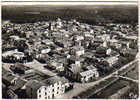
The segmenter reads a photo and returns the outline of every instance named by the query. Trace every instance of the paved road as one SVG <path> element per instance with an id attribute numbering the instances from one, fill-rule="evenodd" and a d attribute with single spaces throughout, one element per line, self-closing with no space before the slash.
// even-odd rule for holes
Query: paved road
<path id="1" fill-rule="evenodd" d="M 58 99 L 62 98 L 66 99 L 70 99 L 75 96 L 76 96 L 82 92 L 85 91 L 91 87 L 92 87 L 100 83 L 101 82 L 105 81 L 105 80 L 114 76 L 114 74 L 117 74 L 118 72 L 122 72 L 121 71 L 126 69 L 127 68 L 132 67 L 134 66 L 130 66 L 138 61 L 138 60 L 137 59 L 131 62 L 126 65 L 125 65 L 116 71 L 109 75 L 99 80 L 94 82 L 81 84 L 79 83 L 80 84 L 76 83 L 75 84 L 74 89 L 72 89 L 72 90 L 67 92 L 67 93 L 60 95 L 54 98 Z"/>
<path id="2" fill-rule="evenodd" d="M 125 80 L 133 82 L 138 84 L 139 82 L 139 81 L 131 78 L 119 75 L 115 77 L 118 77 Z"/>
<path id="3" fill-rule="evenodd" d="M 23 65 L 26 65 L 31 68 L 42 73 L 46 75 L 52 76 L 56 76 L 56 73 L 54 73 L 51 71 L 43 67 L 43 66 L 47 64 L 42 64 L 37 61 L 38 60 L 34 60 L 31 62 L 29 62 Z M 3 66 L 6 70 L 10 71 L 10 69 L 9 69 L 11 65 L 15 65 L 12 63 L 3 63 L 2 68 Z"/>
<path id="4" fill-rule="evenodd" d="M 33 69 L 38 71 L 44 74 L 51 76 L 56 76 L 56 73 L 54 73 L 51 71 L 43 67 L 43 66 L 47 64 L 42 64 L 40 63 L 36 60 L 34 60 L 34 61 L 26 63 L 25 65 L 26 65 L 31 68 L 33 68 Z"/>

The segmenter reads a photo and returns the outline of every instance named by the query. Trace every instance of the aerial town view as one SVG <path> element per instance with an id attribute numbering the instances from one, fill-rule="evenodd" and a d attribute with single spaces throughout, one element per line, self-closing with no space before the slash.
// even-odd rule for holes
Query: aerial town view
<path id="1" fill-rule="evenodd" d="M 98 9 L 96 6 L 94 9 L 90 6 L 86 7 L 86 11 L 82 9 L 78 10 L 81 7 L 71 9 L 72 7 L 67 8 L 55 9 L 59 11 L 57 12 L 50 12 L 45 9 L 37 11 L 37 9 L 33 9 L 35 6 L 24 7 L 25 9 L 20 8 L 14 6 L 10 7 L 6 5 L 2 7 L 2 98 L 7 99 L 21 99 L 25 98 L 34 99 L 83 99 L 92 98 L 127 99 L 135 99 L 139 96 L 138 91 L 138 83 L 139 85 L 138 76 L 138 17 L 137 6 L 124 6 L 124 10 L 120 7 L 115 7 L 112 11 L 112 8 L 104 9 L 106 8 Z M 65 14 L 70 14 L 68 17 L 62 16 L 65 12 Z M 104 14 L 100 13 L 104 10 Z M 39 10 L 42 7 L 38 7 Z M 62 14 L 58 15 L 58 12 Z M 52 20 L 50 16 L 53 16 Z M 112 12 L 111 14 L 108 12 Z"/>

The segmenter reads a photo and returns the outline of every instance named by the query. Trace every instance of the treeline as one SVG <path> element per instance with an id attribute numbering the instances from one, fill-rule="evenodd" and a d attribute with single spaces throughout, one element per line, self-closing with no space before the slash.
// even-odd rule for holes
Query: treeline
<path id="1" fill-rule="evenodd" d="M 53 8 L 52 10 L 45 10 L 45 8 L 39 9 L 38 10 L 33 8 L 31 10 L 33 12 L 40 12 L 40 14 L 24 13 L 28 8 L 25 8 L 25 10 L 22 8 L 21 10 L 20 8 L 17 10 L 13 8 L 9 8 L 3 7 L 2 10 L 2 19 L 6 20 L 8 19 L 12 21 L 12 22 L 21 23 L 33 22 L 37 21 L 54 20 L 59 17 L 60 18 L 65 20 L 76 19 L 79 21 L 84 22 L 91 24 L 95 24 L 102 23 L 100 24 L 111 23 L 138 23 L 138 6 L 130 7 L 124 6 L 126 7 L 107 7 L 89 8 L 85 9 L 77 8 L 65 8 L 57 9 Z M 28 10 L 30 11 L 30 9 Z"/>

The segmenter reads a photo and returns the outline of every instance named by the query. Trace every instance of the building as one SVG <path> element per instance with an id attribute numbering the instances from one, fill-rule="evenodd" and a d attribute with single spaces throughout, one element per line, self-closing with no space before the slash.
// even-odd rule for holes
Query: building
<path id="1" fill-rule="evenodd" d="M 26 97 L 25 93 L 24 86 L 26 83 L 26 81 L 20 78 L 18 78 L 14 80 L 14 84 L 10 85 L 12 86 L 7 87 L 12 91 L 17 95 L 18 95 L 19 99 L 20 98 L 24 97 L 22 98 Z"/>
<path id="2" fill-rule="evenodd" d="M 118 53 L 118 55 L 110 57 L 109 57 L 106 59 L 105 59 L 109 65 L 110 66 L 112 66 L 118 62 L 119 58 L 118 59 L 119 55 Z"/>
<path id="3" fill-rule="evenodd" d="M 31 68 L 29 68 L 29 67 L 19 63 L 17 63 L 13 66 L 10 66 L 10 69 L 15 73 L 21 74 L 25 74 L 29 72 L 29 70 L 31 70 Z"/>
<path id="4" fill-rule="evenodd" d="M 29 81 L 26 85 L 26 94 L 28 97 L 29 98 L 45 99 L 49 99 L 53 98 L 58 95 L 65 93 L 65 90 L 68 86 L 69 88 L 69 83 L 64 78 L 60 78 L 60 77 L 55 76 L 50 78 L 49 78 L 45 80 L 42 81 L 44 82 L 41 82 L 34 80 Z"/>
<path id="5" fill-rule="evenodd" d="M 17 78 L 10 72 L 6 71 L 5 74 L 2 75 L 2 82 L 7 86 L 9 86 L 13 84 L 15 79 Z"/>
<path id="6" fill-rule="evenodd" d="M 70 67 L 66 67 L 64 73 L 64 75 L 70 79 L 80 82 L 81 81 L 81 77 L 80 77 L 79 73 L 83 71 L 84 70 L 80 67 L 82 66 L 78 66 L 74 64 L 71 64 Z"/>
<path id="7" fill-rule="evenodd" d="M 81 36 L 77 35 L 75 36 L 74 37 L 75 42 L 76 41 L 80 41 L 84 40 L 84 38 L 81 34 Z"/>
<path id="8" fill-rule="evenodd" d="M 84 48 L 81 46 L 76 46 L 72 47 L 72 49 L 70 51 L 71 54 L 76 56 L 80 56 L 84 54 L 85 52 Z"/>
<path id="9" fill-rule="evenodd" d="M 46 91 L 45 89 L 46 94 L 44 95 L 48 98 L 47 99 L 53 98 L 58 95 L 65 93 L 65 90 L 69 87 L 69 83 L 68 80 L 67 80 L 63 77 L 61 78 L 57 76 L 52 76 L 54 77 L 51 77 L 43 81 L 44 83 L 48 85 L 48 87 Z"/>
<path id="10" fill-rule="evenodd" d="M 80 73 L 81 78 L 81 82 L 89 82 L 89 81 L 99 77 L 99 73 L 96 68 L 95 68 L 88 70 Z"/>
<path id="11" fill-rule="evenodd" d="M 10 86 L 9 85 L 9 89 L 10 89 L 15 92 L 19 90 L 20 89 L 25 85 L 26 81 L 20 78 L 17 78 L 14 80 L 14 84 Z"/>
<path id="12" fill-rule="evenodd" d="M 64 71 L 64 68 L 63 63 L 58 62 L 55 60 L 51 60 L 49 64 L 48 63 L 48 67 L 51 67 L 51 69 L 54 69 L 61 72 L 62 71 Z"/>
<path id="13" fill-rule="evenodd" d="M 45 47 L 45 48 L 41 50 L 41 54 L 45 54 L 50 52 L 51 51 L 50 47 Z"/>
<path id="14" fill-rule="evenodd" d="M 42 39 L 41 43 L 47 45 L 53 45 L 54 44 L 51 40 L 47 39 L 43 40 Z"/>
<path id="15" fill-rule="evenodd" d="M 25 56 L 23 52 L 20 52 L 16 49 L 12 51 L 9 51 L 5 53 L 2 54 L 3 57 L 10 56 L 12 56 L 16 58 L 14 59 L 19 59 L 24 57 Z"/>
<path id="16" fill-rule="evenodd" d="M 38 98 L 42 97 L 39 95 L 39 87 L 40 89 L 43 85 L 44 86 L 46 85 L 38 81 L 34 80 L 31 80 L 27 82 L 26 85 L 26 94 L 27 98 L 35 98 L 33 99 Z"/>

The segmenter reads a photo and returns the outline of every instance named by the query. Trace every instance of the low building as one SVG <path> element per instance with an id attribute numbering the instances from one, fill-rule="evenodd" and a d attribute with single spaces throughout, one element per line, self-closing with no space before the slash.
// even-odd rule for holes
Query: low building
<path id="1" fill-rule="evenodd" d="M 120 55 L 127 58 L 127 59 L 131 59 L 131 60 L 135 58 L 135 57 L 138 52 L 138 50 L 136 49 L 130 49 L 124 48 L 120 50 Z"/>
<path id="2" fill-rule="evenodd" d="M 109 45 L 112 49 L 117 49 L 118 50 L 122 48 L 122 44 L 121 41 L 119 42 L 110 42 Z"/>
<path id="3" fill-rule="evenodd" d="M 9 51 L 5 53 L 2 54 L 3 57 L 10 56 L 16 57 L 14 58 L 16 59 L 20 59 L 24 57 L 25 56 L 23 52 L 20 52 L 16 49 L 12 51 Z"/>
<path id="4" fill-rule="evenodd" d="M 133 41 L 138 39 L 138 36 L 131 35 L 127 35 L 126 37 L 125 35 L 125 39 Z"/>
<path id="5" fill-rule="evenodd" d="M 118 62 L 119 58 L 119 53 L 118 55 L 110 57 L 109 57 L 106 59 L 104 60 L 110 65 L 108 66 L 112 66 Z"/>
<path id="6" fill-rule="evenodd" d="M 25 94 L 24 86 L 26 83 L 26 81 L 20 78 L 18 78 L 16 79 L 15 80 L 14 84 L 10 85 L 12 86 L 7 87 L 12 91 L 17 95 L 18 95 L 19 99 L 20 98 L 27 96 Z"/>
<path id="7" fill-rule="evenodd" d="M 50 47 L 45 47 L 45 48 L 41 50 L 41 54 L 45 54 L 50 52 L 51 51 Z"/>
<path id="8" fill-rule="evenodd" d="M 13 66 L 10 66 L 10 69 L 15 73 L 22 74 L 29 73 L 27 72 L 31 69 L 29 67 L 19 63 L 17 63 Z"/>
<path id="9" fill-rule="evenodd" d="M 81 78 L 81 82 L 89 82 L 89 81 L 99 77 L 99 73 L 96 68 L 95 68 L 88 70 L 80 73 Z"/>
<path id="10" fill-rule="evenodd" d="M 74 38 L 75 41 L 79 41 L 84 40 L 84 37 L 81 35 L 82 36 L 76 35 Z"/>
<path id="11" fill-rule="evenodd" d="M 51 40 L 47 39 L 40 41 L 43 43 L 41 44 L 49 45 L 53 45 L 54 44 Z"/>
<path id="12" fill-rule="evenodd" d="M 2 77 L 2 82 L 7 86 L 9 86 L 13 84 L 15 79 L 17 78 L 10 72 L 6 72 Z"/>
<path id="13" fill-rule="evenodd" d="M 85 52 L 84 48 L 81 46 L 76 46 L 72 47 L 72 49 L 70 51 L 71 54 L 76 56 L 80 56 L 84 54 Z"/>
<path id="14" fill-rule="evenodd" d="M 107 48 L 102 46 L 96 48 L 96 53 L 101 54 L 106 54 Z"/>
<path id="15" fill-rule="evenodd" d="M 49 65 L 47 66 L 49 67 L 53 67 L 51 68 L 61 72 L 62 71 L 64 71 L 64 68 L 63 63 L 60 63 L 54 60 L 55 61 L 50 61 Z"/>

